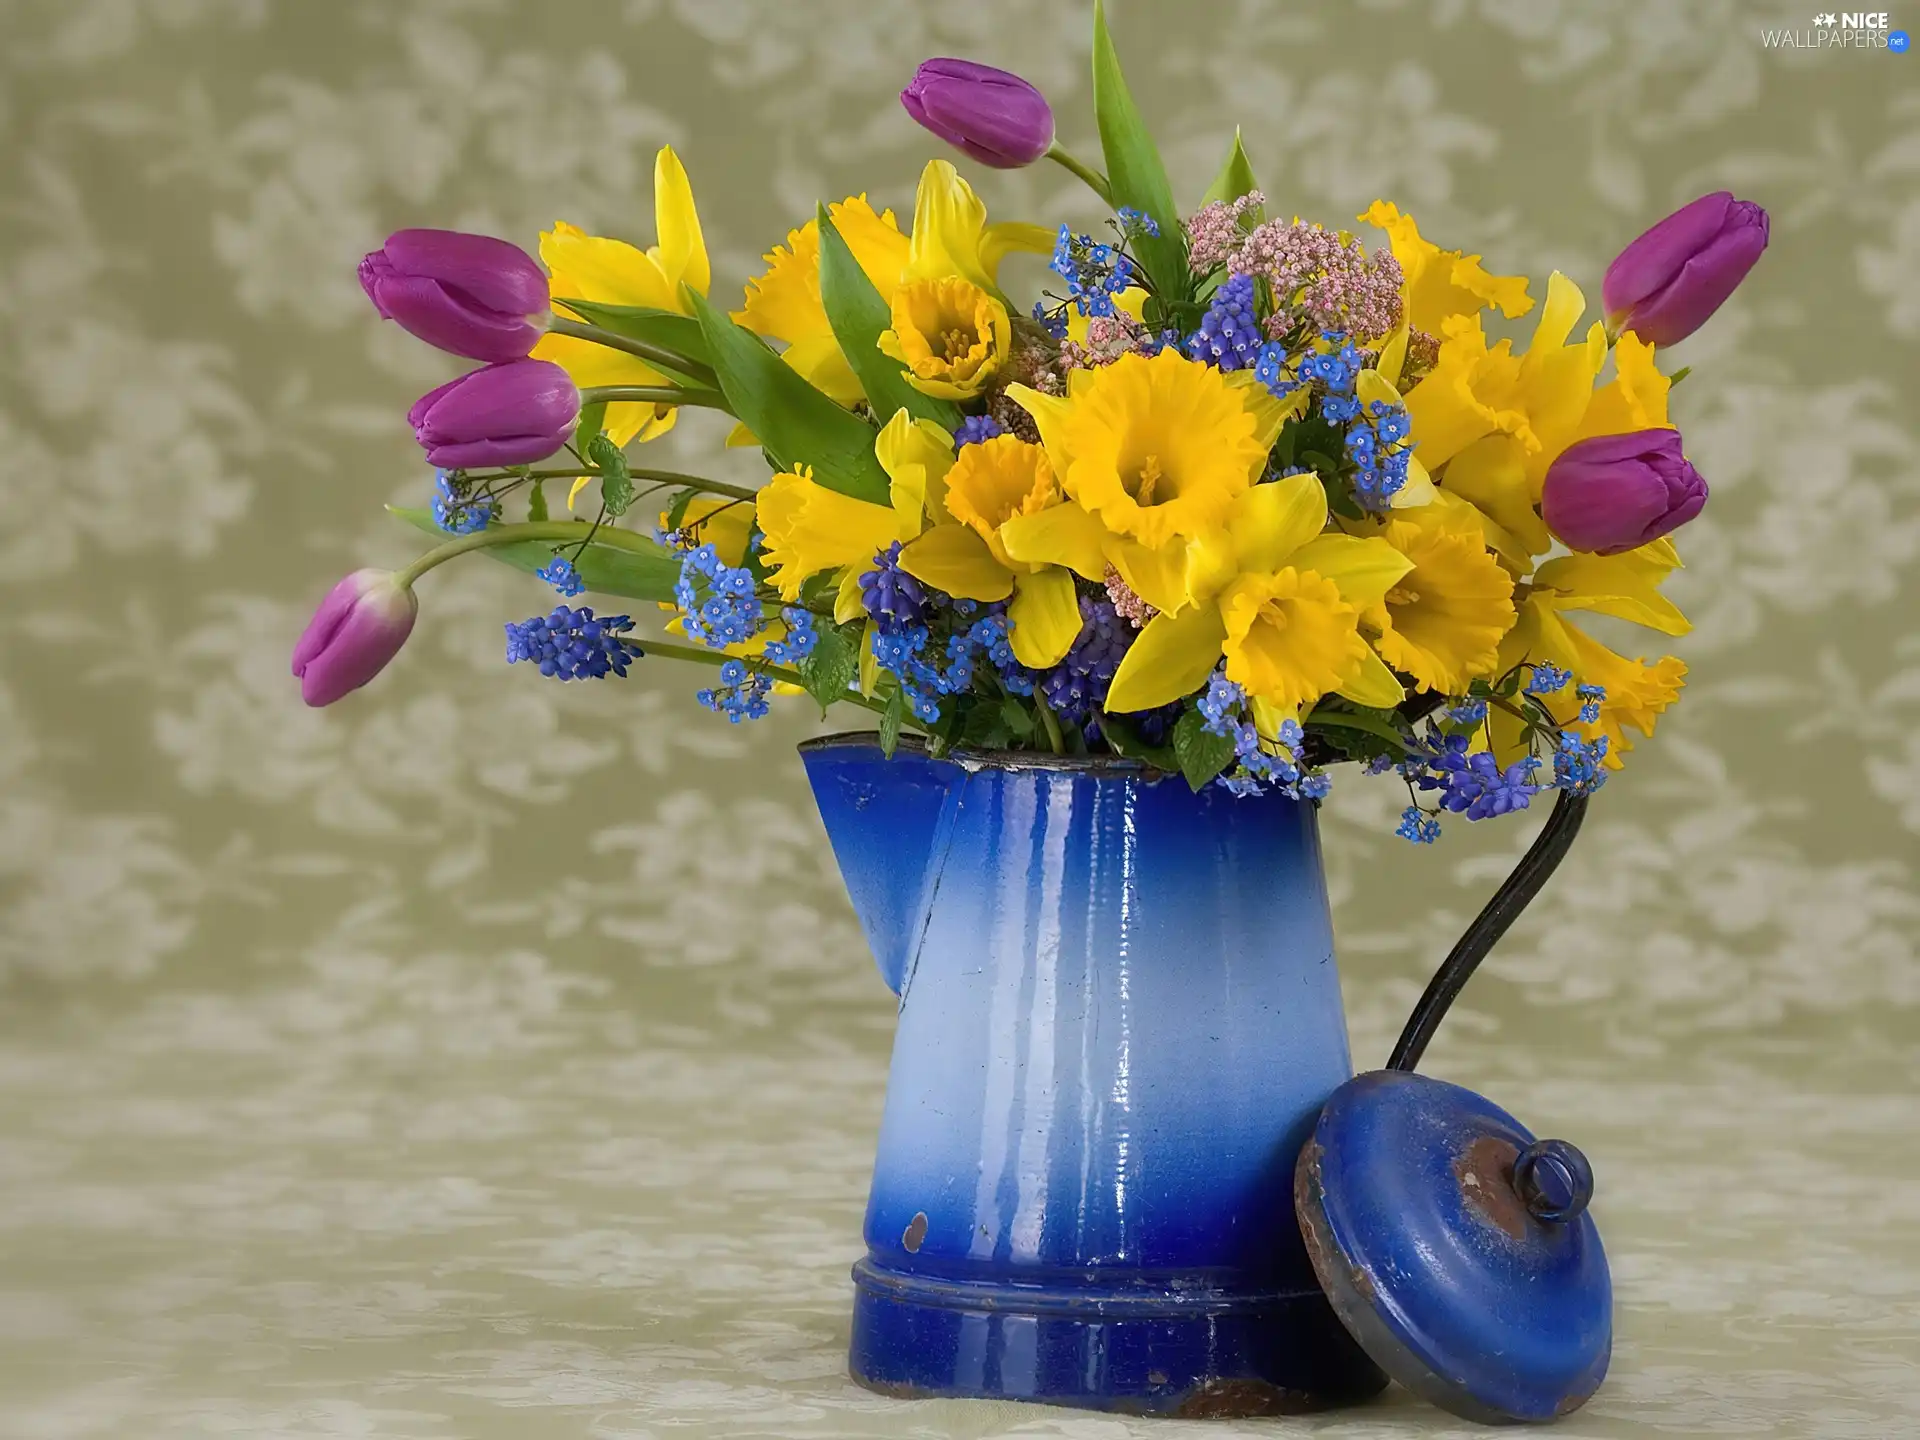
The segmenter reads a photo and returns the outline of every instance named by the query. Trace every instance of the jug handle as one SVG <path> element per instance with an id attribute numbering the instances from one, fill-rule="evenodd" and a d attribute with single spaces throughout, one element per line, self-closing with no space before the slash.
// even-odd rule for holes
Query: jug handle
<path id="1" fill-rule="evenodd" d="M 1414 1071 L 1446 1013 L 1478 966 L 1551 876 L 1570 848 L 1585 818 L 1590 797 L 1563 791 L 1539 836 L 1446 957 L 1416 1005 L 1387 1062 L 1388 1070 Z"/>

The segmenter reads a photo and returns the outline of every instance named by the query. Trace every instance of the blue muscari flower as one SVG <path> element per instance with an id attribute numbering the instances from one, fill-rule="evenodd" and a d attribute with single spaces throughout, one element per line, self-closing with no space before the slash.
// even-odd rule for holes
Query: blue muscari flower
<path id="1" fill-rule="evenodd" d="M 1537 696 L 1556 693 L 1565 687 L 1572 678 L 1571 672 L 1556 666 L 1549 662 L 1532 662 L 1529 679 L 1525 687 L 1526 693 Z"/>
<path id="2" fill-rule="evenodd" d="M 586 588 L 584 581 L 580 578 L 572 561 L 563 556 L 555 556 L 548 565 L 535 571 L 536 577 L 550 584 L 561 596 L 570 597 L 583 593 Z"/>
<path id="3" fill-rule="evenodd" d="M 769 662 L 782 665 L 793 665 L 808 658 L 816 648 L 818 640 L 814 617 L 810 611 L 798 606 L 785 606 L 779 614 L 788 628 L 784 640 L 768 642 L 763 653 Z"/>
<path id="4" fill-rule="evenodd" d="M 1040 677 L 1039 690 L 1062 722 L 1082 726 L 1089 739 L 1099 739 L 1099 726 L 1092 718 L 1093 707 L 1103 704 L 1119 665 L 1138 633 L 1118 615 L 1110 601 L 1082 596 L 1078 601 L 1083 627 L 1064 659 Z"/>
<path id="5" fill-rule="evenodd" d="M 1233 371 L 1257 366 L 1264 341 L 1255 313 L 1255 280 L 1249 275 L 1233 275 L 1219 286 L 1197 330 L 1188 339 L 1185 346 L 1187 357 L 1208 363 L 1223 371 Z"/>
<path id="6" fill-rule="evenodd" d="M 1450 813 L 1464 813 L 1469 820 L 1475 821 L 1527 808 L 1530 799 L 1541 787 L 1531 782 L 1538 761 L 1526 756 L 1502 770 L 1489 750 L 1470 752 L 1470 738 L 1463 734 L 1446 737 L 1433 751 L 1426 772 L 1417 781 L 1422 790 L 1441 790 L 1440 805 Z"/>
<path id="7" fill-rule="evenodd" d="M 603 678 L 610 673 L 625 677 L 631 659 L 644 653 L 638 644 L 622 637 L 633 623 L 627 615 L 596 617 L 590 608 L 573 609 L 561 604 L 549 614 L 506 625 L 508 664 L 527 661 L 537 664 L 541 674 L 564 681 L 583 678 Z"/>
<path id="8" fill-rule="evenodd" d="M 706 708 L 726 715 L 731 723 L 738 724 L 745 720 L 763 718 L 770 713 L 771 707 L 767 697 L 771 689 L 771 682 L 765 674 L 751 670 L 743 660 L 732 659 L 722 665 L 719 672 L 720 687 L 702 689 L 696 692 L 696 700 Z"/>
<path id="9" fill-rule="evenodd" d="M 1488 713 L 1488 705 L 1486 699 L 1477 697 L 1468 699 L 1444 711 L 1444 719 L 1450 724 L 1462 726 L 1477 727 L 1485 721 Z"/>
<path id="10" fill-rule="evenodd" d="M 1608 751 L 1609 740 L 1603 735 L 1589 742 L 1573 731 L 1562 731 L 1559 737 L 1554 757 L 1554 786 L 1577 795 L 1591 795 L 1605 783 L 1607 776 L 1603 763 Z"/>
<path id="11" fill-rule="evenodd" d="M 493 505 L 490 500 L 469 498 L 461 494 L 454 483 L 452 470 L 438 468 L 435 472 L 435 491 L 431 504 L 432 515 L 436 525 L 444 531 L 456 535 L 467 535 L 486 529 L 492 520 Z"/>
<path id="12" fill-rule="evenodd" d="M 1411 842 L 1421 844 L 1433 844 L 1440 836 L 1440 823 L 1437 817 L 1422 810 L 1418 805 L 1411 804 L 1403 811 L 1400 823 L 1395 833 Z"/>
<path id="13" fill-rule="evenodd" d="M 955 434 L 955 453 L 967 446 L 1006 434 L 1006 427 L 997 419 L 990 415 L 971 415 L 964 418 Z"/>
<path id="14" fill-rule="evenodd" d="M 682 559 L 680 575 L 675 587 L 675 599 L 682 611 L 684 632 L 691 638 L 716 650 L 748 641 L 766 625 L 752 573 L 746 568 L 725 565 L 710 542 L 693 548 Z"/>
<path id="15" fill-rule="evenodd" d="M 910 626 L 921 622 L 925 616 L 928 596 L 922 583 L 899 567 L 901 543 L 897 541 L 875 555 L 875 568 L 862 574 L 859 579 L 863 606 L 869 615 L 878 621 Z"/>
<path id="16" fill-rule="evenodd" d="M 1576 690 L 1576 695 L 1582 702 L 1578 715 L 1579 722 L 1590 724 L 1597 723 L 1600 717 L 1601 703 L 1606 697 L 1606 689 L 1602 685 L 1580 684 Z"/>

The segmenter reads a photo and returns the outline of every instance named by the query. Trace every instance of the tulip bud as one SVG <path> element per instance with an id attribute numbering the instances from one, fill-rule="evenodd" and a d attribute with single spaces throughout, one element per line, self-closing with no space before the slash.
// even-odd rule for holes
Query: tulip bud
<path id="1" fill-rule="evenodd" d="M 1032 163 L 1046 154 L 1054 139 L 1054 120 L 1046 99 L 1033 85 L 1013 73 L 959 59 L 937 58 L 923 62 L 899 98 L 917 123 L 978 161 L 994 168 L 1015 169 Z"/>
<path id="2" fill-rule="evenodd" d="M 1691 335 L 1720 307 L 1756 262 L 1769 240 L 1769 218 L 1764 208 L 1723 191 L 1701 197 L 1666 217 L 1629 244 L 1610 265 L 1603 280 L 1602 297 L 1609 328 L 1616 334 L 1628 329 L 1655 346 L 1668 346 Z"/>
<path id="3" fill-rule="evenodd" d="M 1633 549 L 1666 535 L 1699 514 L 1708 498 L 1707 484 L 1683 455 L 1679 431 L 1663 428 L 1589 438 L 1571 446 L 1552 462 L 1543 481 L 1542 516 L 1555 535 L 1573 550 L 1608 555 Z"/>
<path id="4" fill-rule="evenodd" d="M 449 469 L 525 464 L 544 459 L 561 449 L 570 437 L 581 408 L 581 394 L 564 369 L 551 361 L 525 359 L 485 366 L 424 394 L 408 412 L 408 419 L 432 466 Z"/>
<path id="5" fill-rule="evenodd" d="M 376 676 L 401 648 L 413 628 L 418 604 L 412 589 L 400 585 L 394 572 L 370 568 L 357 571 L 338 582 L 326 595 L 293 650 L 292 674 L 301 680 L 302 697 L 309 706 L 320 707 L 334 703 Z"/>
<path id="6" fill-rule="evenodd" d="M 382 249 L 366 254 L 359 266 L 359 281 L 380 314 L 429 344 L 458 355 L 491 363 L 525 357 L 544 332 L 549 299 L 547 280 L 537 263 L 516 245 L 494 237 L 430 229 L 407 229 L 392 234 Z"/>

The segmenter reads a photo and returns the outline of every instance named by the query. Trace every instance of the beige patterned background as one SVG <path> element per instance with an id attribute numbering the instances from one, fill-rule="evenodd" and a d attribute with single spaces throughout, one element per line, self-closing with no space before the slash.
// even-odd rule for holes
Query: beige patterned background
<path id="1" fill-rule="evenodd" d="M 302 708 L 286 654 L 313 603 L 339 573 L 417 549 L 381 502 L 421 503 L 431 481 L 400 417 L 450 364 L 371 314 L 353 262 L 395 226 L 440 223 L 531 240 L 554 217 L 647 239 L 652 151 L 671 140 L 687 162 L 726 289 L 818 199 L 862 189 L 900 206 L 932 146 L 893 99 L 919 57 L 955 52 L 1019 68 L 1052 96 L 1068 143 L 1092 152 L 1085 6 L 1060 0 L 0 0 L 0 1144 L 0 1437 L 153 1437 L 1129 1436 L 1181 1428 L 1012 1406 L 887 1403 L 843 1379 L 848 1284 L 892 1024 L 791 755 L 804 715 L 734 730 L 695 707 L 689 672 L 644 662 L 629 681 L 562 687 L 501 663 L 501 623 L 548 607 L 543 586 L 481 561 L 433 574 L 408 652 L 371 690 L 323 713 Z M 1568 866 L 1472 989 L 1427 1063 L 1589 1149 L 1621 1307 L 1614 1376 L 1566 1435 L 1896 1436 L 1920 1431 L 1920 632 L 1920 57 L 1764 51 L 1762 25 L 1805 25 L 1802 0 L 1114 1 L 1117 39 L 1189 201 L 1212 173 L 1235 120 L 1276 203 L 1337 224 L 1383 194 L 1501 269 L 1597 278 L 1616 246 L 1680 200 L 1726 185 L 1772 210 L 1773 248 L 1731 305 L 1676 358 L 1697 366 L 1674 410 L 1714 494 L 1672 590 L 1696 621 L 1685 700 L 1602 796 Z M 1393 839 L 1393 786 L 1342 775 L 1325 816 L 1356 1057 L 1376 1065 L 1427 974 L 1538 822 L 1455 828 L 1432 852 Z M 968 171 L 1001 217 L 1093 219 L 1064 173 Z M 1398 1393 L 1366 1411 L 1244 1430 L 1403 1437 L 1470 1433 Z M 709 467 L 719 432 L 690 418 L 664 448 L 676 464 Z"/>

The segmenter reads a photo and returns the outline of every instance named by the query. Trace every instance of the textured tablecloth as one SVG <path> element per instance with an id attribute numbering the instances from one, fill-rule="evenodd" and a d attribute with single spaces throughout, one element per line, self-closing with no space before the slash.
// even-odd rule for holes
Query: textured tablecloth
<path id="1" fill-rule="evenodd" d="M 324 713 L 301 708 L 285 655 L 310 606 L 340 572 L 413 554 L 418 540 L 378 509 L 428 491 L 401 412 L 451 367 L 371 314 L 352 277 L 358 254 L 404 223 L 485 228 L 527 242 L 555 217 L 649 241 L 652 151 L 671 139 L 691 170 L 723 300 L 815 201 L 861 190 L 903 209 L 931 145 L 892 99 L 917 58 L 956 51 L 1020 68 L 1053 96 L 1068 144 L 1094 149 L 1080 4 L 689 0 L 510 5 L 501 0 L 11 0 L 0 12 L 0 1376 L 4 1440 L 183 1437 L 1135 1436 L 1182 1427 L 1019 1406 L 883 1401 L 843 1377 L 849 1286 L 893 1014 L 833 875 L 791 746 L 813 730 L 800 713 L 736 731 L 697 710 L 688 673 L 645 662 L 627 682 L 562 687 L 501 664 L 501 623 L 548 607 L 542 587 L 480 561 L 434 574 L 408 654 L 367 693 Z M 1882 52 L 1770 51 L 1761 28 L 1807 22 L 1785 3 L 1114 3 L 1116 34 L 1188 199 L 1212 172 L 1237 120 L 1275 207 L 1342 222 L 1385 195 L 1498 270 L 1597 278 L 1616 245 L 1676 202 L 1725 183 L 1773 210 L 1774 247 L 1736 300 L 1687 349 L 1674 413 L 1714 494 L 1670 591 L 1696 620 L 1685 699 L 1602 795 L 1568 866 L 1472 987 L 1426 1064 L 1589 1151 L 1620 1304 L 1614 1373 L 1561 1434 L 1888 1438 L 1920 1431 L 1920 897 L 1920 648 L 1911 632 L 1920 541 L 1920 62 Z M 1341 776 L 1324 824 L 1356 1058 L 1377 1065 L 1430 968 L 1529 839 L 1538 817 L 1455 831 L 1431 852 L 1392 839 L 1393 785 Z M 1393 1437 L 1473 1433 L 1397 1392 L 1360 1411 L 1205 1432 Z M 972 173 L 997 217 L 1092 220 L 1065 173 Z M 754 479 L 751 456 L 713 460 L 720 430 L 690 416 L 658 462 Z"/>

